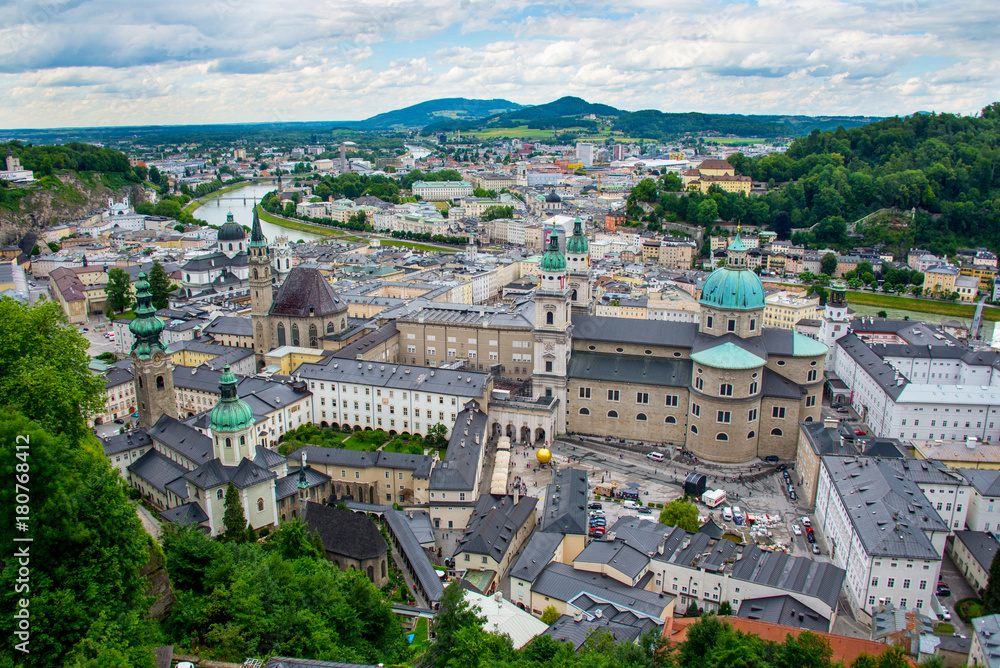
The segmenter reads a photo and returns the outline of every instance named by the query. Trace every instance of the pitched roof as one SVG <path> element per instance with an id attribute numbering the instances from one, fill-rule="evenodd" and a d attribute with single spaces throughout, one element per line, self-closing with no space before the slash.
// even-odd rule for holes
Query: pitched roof
<path id="1" fill-rule="evenodd" d="M 276 474 L 255 464 L 250 460 L 245 458 L 236 466 L 224 466 L 219 459 L 213 459 L 196 469 L 185 473 L 184 478 L 199 489 L 206 490 L 228 484 L 230 481 L 239 489 L 244 489 L 271 479 L 277 478 Z"/>
<path id="2" fill-rule="evenodd" d="M 557 562 L 552 562 L 542 572 L 532 585 L 531 590 L 543 596 L 549 596 L 560 601 L 570 601 L 580 594 L 585 593 L 595 598 L 614 603 L 624 608 L 659 619 L 664 610 L 670 603 L 674 597 L 664 594 L 658 594 L 636 587 L 632 587 L 598 573 L 573 569 L 571 566 Z"/>
<path id="3" fill-rule="evenodd" d="M 197 525 L 209 520 L 207 515 L 198 503 L 194 502 L 190 502 L 173 507 L 161 512 L 160 516 L 165 520 L 179 526 Z"/>
<path id="4" fill-rule="evenodd" d="M 488 556 L 499 562 L 511 547 L 512 539 L 528 520 L 535 508 L 538 500 L 534 497 L 522 496 L 515 506 L 513 496 L 500 496 L 483 494 L 479 498 L 463 536 L 460 540 L 456 554 L 464 552 Z"/>
<path id="5" fill-rule="evenodd" d="M 155 449 L 151 449 L 127 467 L 130 474 L 142 479 L 161 493 L 166 494 L 167 484 L 183 476 L 188 471 Z"/>
<path id="6" fill-rule="evenodd" d="M 987 497 L 1000 497 L 1000 470 L 976 469 L 960 469 L 959 473 L 966 478 L 980 496 Z"/>
<path id="7" fill-rule="evenodd" d="M 149 434 L 153 440 L 178 453 L 198 465 L 206 463 L 213 455 L 212 441 L 209 437 L 164 413 L 149 430 Z"/>
<path id="8" fill-rule="evenodd" d="M 325 548 L 328 552 L 359 560 L 377 558 L 388 552 L 388 546 L 375 524 L 367 515 L 320 504 L 309 502 L 306 507 L 305 521 L 310 531 L 318 532 Z"/>
<path id="9" fill-rule="evenodd" d="M 281 315 L 297 317 L 324 316 L 348 311 L 347 301 L 342 300 L 318 269 L 299 267 L 295 267 L 289 273 L 277 294 L 269 312 L 272 315 Z"/>
<path id="10" fill-rule="evenodd" d="M 644 357 L 573 350 L 568 369 L 568 377 L 587 380 L 621 382 L 641 382 L 647 384 L 674 387 L 684 387 L 690 384 L 692 360 L 673 359 L 658 357 Z"/>
<path id="11" fill-rule="evenodd" d="M 788 595 L 777 596 L 749 599 L 743 599 L 736 616 L 748 619 L 764 621 L 779 624 L 783 624 L 813 631 L 829 631 L 830 625 L 830 620 L 803 603 Z"/>
<path id="12" fill-rule="evenodd" d="M 439 600 L 443 593 L 443 585 L 426 552 L 419 542 L 403 512 L 388 508 L 383 515 L 395 542 L 402 551 L 417 580 L 424 592 L 432 602 Z"/>
<path id="13" fill-rule="evenodd" d="M 975 531 L 955 531 L 955 537 L 963 543 L 973 557 L 984 571 L 989 573 L 994 558 L 997 552 L 1000 547 L 1000 543 L 992 533 Z"/>
<path id="14" fill-rule="evenodd" d="M 588 530 L 586 509 L 588 489 L 587 471 L 580 469 L 566 468 L 553 471 L 553 481 L 547 486 L 545 504 L 540 528 L 543 531 L 561 534 L 586 534 Z"/>
<path id="15" fill-rule="evenodd" d="M 574 341 L 600 341 L 620 343 L 634 343 L 682 348 L 690 348 L 695 339 L 698 329 L 698 323 L 685 323 L 669 321 L 654 321 L 572 314 L 572 320 Z"/>
<path id="16" fill-rule="evenodd" d="M 116 434 L 108 438 L 103 441 L 103 450 L 105 455 L 108 456 L 117 454 L 138 448 L 148 447 L 152 445 L 152 441 L 146 428 L 138 428 L 122 434 Z"/>
<path id="17" fill-rule="evenodd" d="M 510 571 L 509 576 L 530 582 L 533 582 L 538 575 L 553 559 L 556 551 L 564 539 L 562 534 L 539 531 L 535 531 L 522 549 L 521 554 Z"/>
<path id="18" fill-rule="evenodd" d="M 614 568 L 633 580 L 639 576 L 650 562 L 649 556 L 629 545 L 625 541 L 615 538 L 615 540 L 594 540 L 575 558 L 574 562 L 600 564 Z"/>
<path id="19" fill-rule="evenodd" d="M 784 553 L 764 551 L 752 545 L 745 548 L 740 559 L 735 563 L 731 574 L 734 579 L 763 584 L 795 593 L 799 593 L 815 597 L 835 608 L 846 572 L 830 563 L 813 561 L 806 557 L 793 557 Z"/>

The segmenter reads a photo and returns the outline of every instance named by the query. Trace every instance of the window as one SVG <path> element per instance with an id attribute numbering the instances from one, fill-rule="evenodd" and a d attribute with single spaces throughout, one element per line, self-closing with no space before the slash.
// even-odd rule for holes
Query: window
<path id="1" fill-rule="evenodd" d="M 545 371 L 550 373 L 553 369 L 553 363 L 550 361 L 546 361 L 545 364 Z"/>
<path id="2" fill-rule="evenodd" d="M 749 328 L 750 331 L 755 331 L 756 327 L 756 320 L 751 318 Z"/>
<path id="3" fill-rule="evenodd" d="M 608 390 L 608 401 L 614 401 L 616 402 L 620 400 L 620 395 L 619 390 Z"/>
<path id="4" fill-rule="evenodd" d="M 751 395 L 755 395 L 758 391 L 759 387 L 757 381 L 752 381 L 749 386 L 749 394 Z"/>
<path id="5" fill-rule="evenodd" d="M 887 581 L 887 587 L 892 588 L 894 587 L 894 578 L 889 578 Z"/>
<path id="6" fill-rule="evenodd" d="M 904 589 L 908 589 L 910 585 L 910 580 L 908 579 L 904 579 L 903 582 L 903 587 Z"/>
<path id="7" fill-rule="evenodd" d="M 731 411 L 717 411 L 717 423 L 723 423 L 727 424 L 731 422 Z"/>
<path id="8" fill-rule="evenodd" d="M 636 402 L 639 404 L 649 404 L 649 397 L 648 393 L 638 392 L 637 395 Z"/>
<path id="9" fill-rule="evenodd" d="M 300 342 L 298 324 L 292 324 L 291 331 L 291 346 L 299 346 Z"/>
<path id="10" fill-rule="evenodd" d="M 220 489 L 218 490 L 217 491 L 217 499 L 222 500 L 224 496 L 223 491 L 224 490 Z"/>
<path id="11" fill-rule="evenodd" d="M 698 431 L 697 426 L 693 425 L 691 427 L 691 431 L 692 433 L 697 435 L 698 433 Z"/>
<path id="12" fill-rule="evenodd" d="M 806 405 L 807 407 L 811 407 L 816 405 L 816 395 L 811 395 L 806 397 Z"/>
<path id="13" fill-rule="evenodd" d="M 785 407 L 775 406 L 772 409 L 772 418 L 784 419 L 785 415 Z"/>
<path id="14" fill-rule="evenodd" d="M 875 596 L 870 596 L 869 599 L 868 603 L 870 606 L 874 606 L 875 604 Z"/>
<path id="15" fill-rule="evenodd" d="M 582 387 L 578 389 L 580 398 L 584 398 L 588 399 L 591 398 L 591 388 L 587 387 L 587 388 Z"/>
<path id="16" fill-rule="evenodd" d="M 878 577 L 874 577 L 872 580 L 871 586 L 873 587 L 877 587 L 878 585 Z"/>
<path id="17" fill-rule="evenodd" d="M 551 325 L 555 324 L 554 323 L 554 313 L 550 311 L 546 313 L 546 324 Z"/>
<path id="18" fill-rule="evenodd" d="M 668 424 L 676 424 L 676 418 L 672 416 L 667 416 L 665 419 L 665 423 Z"/>
<path id="19" fill-rule="evenodd" d="M 748 411 L 748 421 L 753 422 L 757 420 L 758 414 L 758 409 L 755 408 Z"/>
<path id="20" fill-rule="evenodd" d="M 264 509 L 264 502 L 262 498 L 258 498 L 257 503 L 257 508 L 258 512 L 262 512 Z"/>
<path id="21" fill-rule="evenodd" d="M 644 413 L 641 413 L 637 414 L 636 419 L 638 421 L 647 421 L 647 417 Z"/>
<path id="22" fill-rule="evenodd" d="M 714 324 L 713 316 L 709 315 L 706 320 L 706 327 L 709 329 L 713 328 L 713 322 Z"/>
<path id="23" fill-rule="evenodd" d="M 927 582 L 926 580 L 922 580 L 919 584 L 919 589 L 922 590 L 926 590 Z"/>
<path id="24" fill-rule="evenodd" d="M 612 410 L 607 412 L 607 417 L 610 418 L 618 418 L 618 414 L 616 411 Z"/>
<path id="25" fill-rule="evenodd" d="M 730 332 L 735 332 L 736 330 L 736 320 L 732 319 L 729 319 L 727 325 L 727 331 Z"/>
<path id="26" fill-rule="evenodd" d="M 748 432 L 747 439 L 750 440 L 754 439 L 756 435 L 755 432 L 756 431 L 750 430 L 752 431 Z"/>
<path id="27" fill-rule="evenodd" d="M 704 385 L 703 380 L 703 378 L 699 377 L 698 377 L 695 382 L 695 386 L 697 390 L 702 390 Z"/>
<path id="28" fill-rule="evenodd" d="M 719 396 L 733 396 L 733 385 L 728 383 L 724 383 L 720 385 Z"/>
<path id="29" fill-rule="evenodd" d="M 817 376 L 817 370 L 813 369 L 808 372 L 807 377 L 807 382 L 811 382 L 816 380 Z"/>
<path id="30" fill-rule="evenodd" d="M 782 432 L 780 429 L 776 428 L 771 430 L 771 435 L 776 436 L 782 436 Z"/>
<path id="31" fill-rule="evenodd" d="M 699 417 L 700 417 L 700 405 L 696 404 L 692 404 L 692 406 L 691 411 L 694 416 Z"/>
<path id="32" fill-rule="evenodd" d="M 716 440 L 719 441 L 728 441 L 729 439 L 728 435 L 725 433 L 721 432 L 716 435 Z"/>
<path id="33" fill-rule="evenodd" d="M 590 415 L 590 413 L 589 409 L 585 408 L 581 408 L 579 411 L 580 416 L 581 415 Z"/>
<path id="34" fill-rule="evenodd" d="M 679 405 L 678 400 L 678 395 L 666 395 L 665 405 L 668 407 L 676 407 Z"/>

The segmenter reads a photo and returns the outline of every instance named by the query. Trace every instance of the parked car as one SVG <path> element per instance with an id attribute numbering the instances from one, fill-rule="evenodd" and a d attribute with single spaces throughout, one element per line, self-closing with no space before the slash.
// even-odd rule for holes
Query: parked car
<path id="1" fill-rule="evenodd" d="M 840 403 L 836 402 L 835 403 L 831 403 L 830 407 L 835 410 L 840 409 L 842 405 Z"/>
<path id="2" fill-rule="evenodd" d="M 592 503 L 588 505 L 588 510 L 602 510 L 604 506 L 600 503 Z"/>
<path id="3" fill-rule="evenodd" d="M 778 466 L 776 470 L 779 472 L 787 472 L 787 466 L 784 464 L 782 464 Z"/>
<path id="4" fill-rule="evenodd" d="M 773 463 L 776 463 L 780 461 L 780 457 L 773 455 L 765 457 L 765 461 Z"/>
<path id="5" fill-rule="evenodd" d="M 641 507 L 637 502 L 631 500 L 627 500 L 623 502 L 623 507 L 631 509 L 637 509 Z"/>
<path id="6" fill-rule="evenodd" d="M 135 412 L 131 414 L 131 417 L 136 418 L 140 417 L 138 412 Z"/>
<path id="7" fill-rule="evenodd" d="M 591 518 L 596 517 L 604 517 L 605 515 L 604 511 L 599 509 L 595 510 L 592 510 L 589 514 Z"/>
<path id="8" fill-rule="evenodd" d="M 843 406 L 841 406 L 836 409 L 838 413 L 848 413 L 848 408 Z"/>
<path id="9" fill-rule="evenodd" d="M 814 543 L 813 542 L 812 549 L 813 554 L 819 555 L 821 552 L 819 547 Z"/>
<path id="10" fill-rule="evenodd" d="M 809 534 L 806 534 L 806 539 L 811 543 L 815 543 L 816 541 L 815 535 L 811 533 L 807 533 Z"/>
<path id="11" fill-rule="evenodd" d="M 862 430 L 855 430 L 854 433 L 857 436 L 861 436 L 866 435 L 866 431 Z"/>
<path id="12" fill-rule="evenodd" d="M 947 584 L 939 582 L 936 591 L 937 596 L 942 597 L 947 597 L 951 595 L 951 591 Z"/>
<path id="13" fill-rule="evenodd" d="M 642 507 L 644 508 L 639 508 L 638 513 L 639 514 L 645 515 L 649 515 L 653 514 L 651 509 L 647 507 Z"/>
<path id="14" fill-rule="evenodd" d="M 811 526 L 811 521 L 809 517 L 805 516 L 801 517 L 801 522 L 804 526 L 809 527 Z"/>
<path id="15" fill-rule="evenodd" d="M 793 490 L 789 495 L 789 497 L 791 501 L 795 501 L 797 500 L 797 496 L 795 492 Z"/>
<path id="16" fill-rule="evenodd" d="M 124 424 L 124 419 L 119 418 L 114 420 L 114 423 L 119 424 Z"/>
<path id="17" fill-rule="evenodd" d="M 805 526 L 805 531 L 808 535 L 812 535 L 814 534 L 814 530 L 812 527 L 808 526 L 806 528 Z"/>
<path id="18" fill-rule="evenodd" d="M 797 525 L 792 525 L 792 531 L 794 535 L 798 536 L 802 535 L 802 531 L 800 527 Z"/>

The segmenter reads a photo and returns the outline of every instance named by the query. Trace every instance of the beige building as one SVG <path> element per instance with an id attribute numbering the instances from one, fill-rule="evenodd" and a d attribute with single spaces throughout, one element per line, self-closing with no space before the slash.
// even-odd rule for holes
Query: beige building
<path id="1" fill-rule="evenodd" d="M 959 268 L 949 265 L 939 264 L 928 268 L 924 274 L 924 279 L 923 290 L 925 294 L 949 294 L 956 291 L 955 284 L 956 280 L 960 274 Z"/>
<path id="2" fill-rule="evenodd" d="M 807 297 L 799 296 L 789 292 L 783 291 L 771 295 L 766 298 L 764 313 L 764 327 L 793 330 L 797 322 L 804 319 L 816 319 L 820 317 L 821 313 L 818 296 L 814 297 Z"/>
<path id="3" fill-rule="evenodd" d="M 659 255 L 656 260 L 660 265 L 669 269 L 680 270 L 686 270 L 691 268 L 696 253 L 695 242 L 663 240 L 659 247 Z"/>
<path id="4" fill-rule="evenodd" d="M 990 568 L 1000 546 L 996 537 L 991 532 L 969 531 L 954 531 L 954 539 L 950 548 L 950 553 L 957 568 L 976 593 L 981 595 L 988 583 Z"/>

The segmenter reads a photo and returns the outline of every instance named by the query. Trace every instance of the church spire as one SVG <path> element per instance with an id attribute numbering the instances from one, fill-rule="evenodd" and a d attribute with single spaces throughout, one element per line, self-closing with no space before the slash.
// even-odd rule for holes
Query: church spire
<path id="1" fill-rule="evenodd" d="M 148 358 L 156 351 L 169 352 L 160 340 L 159 336 L 164 328 L 164 324 L 155 314 L 156 309 L 152 304 L 152 296 L 150 292 L 150 285 L 144 272 L 140 272 L 138 276 L 139 280 L 136 284 L 136 294 L 137 306 L 135 310 L 135 318 L 129 325 L 129 329 L 135 339 L 131 351 L 140 358 Z"/>
<path id="2" fill-rule="evenodd" d="M 250 245 L 252 247 L 266 246 L 267 241 L 263 234 L 257 209 L 257 205 L 255 201 L 253 209 L 253 218 Z"/>

